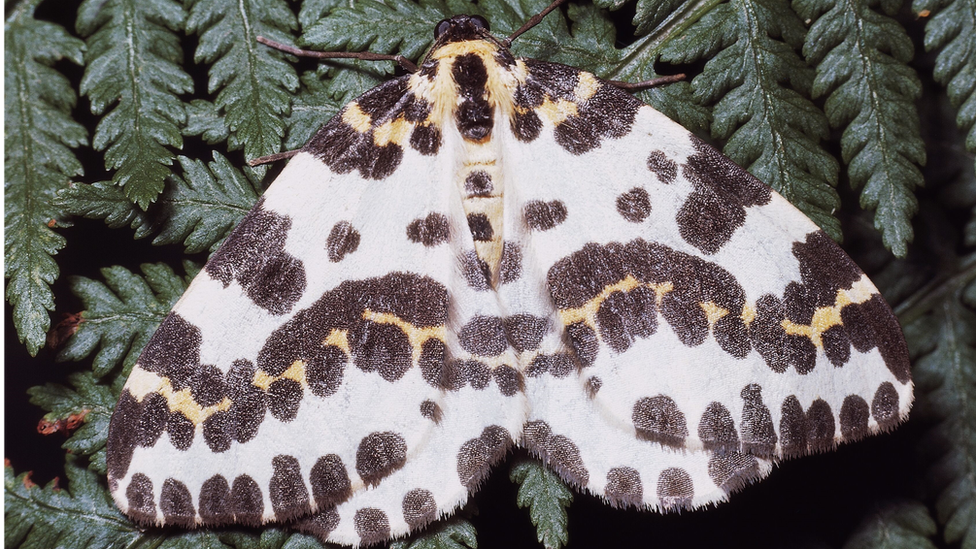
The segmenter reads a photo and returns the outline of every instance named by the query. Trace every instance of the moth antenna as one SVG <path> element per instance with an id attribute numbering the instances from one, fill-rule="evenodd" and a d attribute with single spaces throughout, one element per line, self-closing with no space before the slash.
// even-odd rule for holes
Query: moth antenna
<path id="1" fill-rule="evenodd" d="M 515 38 L 532 28 L 542 21 L 545 16 L 565 2 L 567 0 L 556 0 L 551 4 L 539 13 L 533 16 L 517 30 L 507 38 L 501 41 L 506 48 L 510 47 Z"/>
<path id="2" fill-rule="evenodd" d="M 631 83 L 630 82 L 611 80 L 606 82 L 620 89 L 627 91 L 634 91 L 646 89 L 685 80 L 686 76 L 683 72 L 678 74 L 663 76 L 640 82 Z"/>
<path id="3" fill-rule="evenodd" d="M 248 166 L 254 167 L 259 165 L 266 164 L 290 158 L 301 152 L 297 149 L 295 150 L 285 151 L 249 160 L 247 162 Z"/>
<path id="4" fill-rule="evenodd" d="M 408 72 L 413 73 L 418 71 L 418 66 L 402 55 L 397 55 L 379 54 L 371 52 L 325 52 L 305 50 L 277 42 L 261 36 L 259 36 L 255 39 L 260 43 L 287 53 L 301 57 L 306 57 L 322 59 L 345 58 L 368 60 L 386 60 L 395 61 Z"/>

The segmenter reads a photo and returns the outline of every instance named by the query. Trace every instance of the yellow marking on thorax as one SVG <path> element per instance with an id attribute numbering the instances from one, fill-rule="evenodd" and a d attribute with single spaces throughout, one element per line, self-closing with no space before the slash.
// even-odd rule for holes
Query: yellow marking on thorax
<path id="1" fill-rule="evenodd" d="M 360 133 L 365 133 L 370 130 L 372 121 L 370 116 L 362 111 L 356 101 L 348 104 L 343 114 L 342 118 L 343 122 L 347 124 Z"/>
<path id="2" fill-rule="evenodd" d="M 422 345 L 429 339 L 437 339 L 446 344 L 446 327 L 443 325 L 431 327 L 419 328 L 391 313 L 379 313 L 366 309 L 363 313 L 362 318 L 380 324 L 391 324 L 396 326 L 402 330 L 407 336 L 412 349 L 412 360 L 414 365 L 418 364 L 422 351 Z"/>
<path id="3" fill-rule="evenodd" d="M 201 406 L 194 400 L 190 388 L 185 388 L 178 391 L 174 390 L 168 378 L 143 369 L 137 365 L 132 371 L 125 386 L 139 403 L 150 394 L 158 394 L 166 398 L 168 409 L 172 412 L 180 411 L 195 425 L 199 425 L 216 412 L 228 410 L 232 404 L 229 398 L 225 397 L 219 402 L 213 405 L 205 407 Z"/>
<path id="4" fill-rule="evenodd" d="M 432 109 L 428 119 L 439 125 L 449 124 L 459 102 L 456 84 L 453 79 L 452 71 L 455 58 L 462 55 L 474 54 L 480 57 L 485 66 L 487 74 L 486 90 L 487 94 L 486 100 L 492 108 L 500 107 L 503 117 L 507 118 L 513 111 L 512 95 L 519 83 L 525 81 L 527 70 L 523 62 L 517 61 L 515 66 L 510 68 L 501 67 L 495 59 L 495 55 L 499 50 L 498 46 L 486 40 L 472 40 L 445 44 L 432 52 L 430 58 L 439 62 L 436 72 L 431 78 L 417 73 L 412 76 L 409 82 L 409 89 L 432 104 Z"/>
<path id="5" fill-rule="evenodd" d="M 829 307 L 820 307 L 815 310 L 809 325 L 798 324 L 786 319 L 781 322 L 781 326 L 787 334 L 808 337 L 818 349 L 823 349 L 822 334 L 832 327 L 843 324 L 841 313 L 843 308 L 848 305 L 862 303 L 869 300 L 878 292 L 866 275 L 862 275 L 861 279 L 855 282 L 849 290 L 837 290 L 834 305 Z"/>
<path id="6" fill-rule="evenodd" d="M 290 379 L 299 383 L 305 388 L 307 384 L 305 376 L 305 362 L 301 360 L 295 360 L 287 369 L 278 376 L 269 375 L 262 370 L 258 369 L 255 374 L 252 384 L 255 386 L 267 391 L 274 382 L 283 379 Z"/>

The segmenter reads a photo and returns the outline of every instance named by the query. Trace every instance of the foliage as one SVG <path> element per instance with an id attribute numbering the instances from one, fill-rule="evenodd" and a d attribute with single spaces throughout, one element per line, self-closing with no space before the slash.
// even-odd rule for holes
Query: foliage
<path id="1" fill-rule="evenodd" d="M 484 15 L 498 36 L 508 35 L 544 6 L 544 0 L 305 0 L 299 4 L 280 0 L 11 0 L 5 3 L 5 267 L 8 325 L 35 360 L 7 366 L 9 371 L 47 368 L 48 381 L 29 390 L 30 401 L 44 410 L 47 424 L 65 426 L 66 482 L 40 487 L 5 467 L 5 547 L 215 547 L 296 549 L 322 546 L 316 539 L 279 528 L 185 532 L 136 528 L 115 509 L 104 482 L 106 428 L 123 381 L 139 352 L 199 268 L 270 183 L 278 167 L 245 168 L 246 159 L 299 147 L 349 100 L 401 70 L 391 62 L 300 60 L 256 43 L 257 35 L 308 48 L 397 53 L 418 61 L 431 44 L 433 26 L 442 18 L 462 12 Z M 972 0 L 914 0 L 912 17 L 897 0 L 596 0 L 569 3 L 513 43 L 514 53 L 587 68 L 603 78 L 633 82 L 684 71 L 687 81 L 638 92 L 638 96 L 709 141 L 775 188 L 848 247 L 879 285 L 903 321 L 916 366 L 917 403 L 911 424 L 889 439 L 902 450 L 923 447 L 917 463 L 901 468 L 898 479 L 925 492 L 891 487 L 892 497 L 861 493 L 867 503 L 830 532 L 834 547 L 976 547 L 976 282 L 976 181 L 971 153 L 976 153 L 976 3 Z M 506 500 L 546 548 L 589 543 L 587 531 L 602 525 L 585 514 L 590 496 L 576 497 L 538 461 L 516 461 L 509 472 L 518 489 Z M 464 516 L 437 523 L 415 538 L 394 543 L 400 549 L 477 547 L 478 537 L 494 534 L 474 504 Z M 652 535 L 669 540 L 726 539 L 727 532 L 708 513 L 649 518 L 645 512 L 605 511 L 630 525 L 654 522 Z M 141 260 L 100 246 L 105 230 L 87 219 L 156 245 L 133 244 Z M 51 311 L 73 314 L 66 341 L 45 350 Z M 792 546 L 793 538 L 758 533 L 747 511 L 732 525 L 748 524 L 756 545 Z M 795 513 L 784 532 L 811 522 L 807 513 Z M 684 520 L 700 520 L 705 529 L 680 530 Z M 923 35 L 925 58 L 908 37 Z M 77 364 L 54 367 L 54 359 Z"/>

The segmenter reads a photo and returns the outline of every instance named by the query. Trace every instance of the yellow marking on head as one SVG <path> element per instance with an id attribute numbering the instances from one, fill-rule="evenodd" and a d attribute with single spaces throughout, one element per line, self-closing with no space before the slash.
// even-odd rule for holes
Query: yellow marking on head
<path id="1" fill-rule="evenodd" d="M 579 76 L 579 80 L 573 91 L 574 97 L 581 102 L 589 100 L 602 85 L 591 73 L 585 72 L 580 72 Z"/>
<path id="2" fill-rule="evenodd" d="M 385 146 L 392 142 L 393 144 L 401 145 L 405 142 L 410 131 L 414 127 L 411 123 L 406 121 L 402 116 L 395 119 L 387 121 L 374 130 L 374 143 L 378 146 Z"/>
<path id="3" fill-rule="evenodd" d="M 323 342 L 323 345 L 327 346 L 331 345 L 339 348 L 347 355 L 351 355 L 351 349 L 348 340 L 348 330 L 332 329 L 329 334 Z"/>
<path id="4" fill-rule="evenodd" d="M 362 318 L 380 324 L 391 324 L 396 326 L 402 330 L 407 336 L 412 349 L 412 360 L 414 365 L 418 364 L 421 356 L 423 344 L 430 339 L 436 339 L 444 343 L 446 342 L 446 327 L 443 325 L 431 327 L 419 328 L 395 315 L 390 313 L 379 313 L 366 309 L 363 313 Z"/>
<path id="5" fill-rule="evenodd" d="M 343 122 L 347 124 L 360 133 L 366 133 L 371 129 L 372 121 L 370 116 L 362 111 L 357 102 L 350 102 L 347 106 L 343 113 L 342 118 Z"/>
<path id="6" fill-rule="evenodd" d="M 277 376 L 269 375 L 260 369 L 256 371 L 252 384 L 255 386 L 267 391 L 274 382 L 283 379 L 290 379 L 301 384 L 303 388 L 307 387 L 307 383 L 305 377 L 305 369 L 306 363 L 300 359 L 295 361 L 283 372 Z"/>
<path id="7" fill-rule="evenodd" d="M 711 301 L 700 303 L 701 307 L 706 314 L 709 326 L 713 327 L 720 319 L 729 314 L 728 310 L 719 306 Z"/>
<path id="8" fill-rule="evenodd" d="M 748 327 L 755 318 L 757 313 L 755 306 L 751 304 L 747 303 L 743 307 L 740 317 L 743 321 L 744 325 Z"/>
<path id="9" fill-rule="evenodd" d="M 845 306 L 869 301 L 878 291 L 866 276 L 862 276 L 849 290 L 838 290 L 835 299 L 835 304 L 829 307 L 820 307 L 815 310 L 809 325 L 798 324 L 786 319 L 781 322 L 781 326 L 787 334 L 808 337 L 818 349 L 823 349 L 822 334 L 835 325 L 843 325 L 841 313 Z"/>

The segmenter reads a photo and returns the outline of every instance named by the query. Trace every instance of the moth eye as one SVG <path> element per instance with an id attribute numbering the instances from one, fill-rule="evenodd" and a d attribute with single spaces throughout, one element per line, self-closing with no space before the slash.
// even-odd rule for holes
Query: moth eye
<path id="1" fill-rule="evenodd" d="M 452 25 L 451 21 L 448 19 L 444 19 L 437 24 L 435 28 L 434 36 L 435 40 L 441 37 Z"/>
<path id="2" fill-rule="evenodd" d="M 486 31 L 490 31 L 490 26 L 487 20 L 479 15 L 474 15 L 470 17 L 471 22 L 473 23 L 475 27 L 484 29 Z"/>

